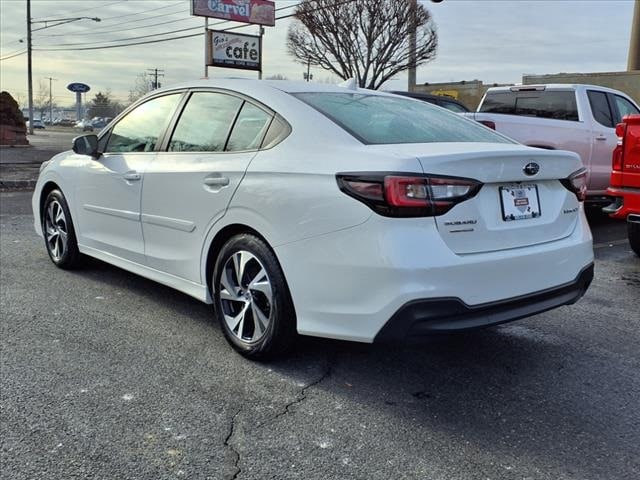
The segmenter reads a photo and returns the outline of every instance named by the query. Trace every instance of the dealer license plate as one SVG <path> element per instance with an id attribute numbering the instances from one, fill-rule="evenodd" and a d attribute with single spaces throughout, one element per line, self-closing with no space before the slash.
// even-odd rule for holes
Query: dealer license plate
<path id="1" fill-rule="evenodd" d="M 503 186 L 499 187 L 501 201 L 503 221 L 511 221 L 527 219 L 539 217 L 541 214 L 537 185 L 533 184 L 517 184 L 513 185 Z"/>

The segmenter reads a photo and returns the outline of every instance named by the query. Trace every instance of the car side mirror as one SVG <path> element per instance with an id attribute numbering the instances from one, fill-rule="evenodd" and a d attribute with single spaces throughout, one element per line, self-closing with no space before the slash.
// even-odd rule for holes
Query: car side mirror
<path id="1" fill-rule="evenodd" d="M 98 150 L 98 140 L 97 136 L 93 134 L 79 136 L 73 139 L 73 143 L 72 150 L 77 154 L 84 155 L 88 155 L 95 159 L 99 158 L 101 154 Z"/>

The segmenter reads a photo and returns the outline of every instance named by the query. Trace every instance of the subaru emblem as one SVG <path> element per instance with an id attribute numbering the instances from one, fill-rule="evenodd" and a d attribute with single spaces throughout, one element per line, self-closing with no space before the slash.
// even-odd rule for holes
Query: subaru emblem
<path id="1" fill-rule="evenodd" d="M 538 173 L 538 172 L 540 168 L 538 164 L 534 162 L 529 162 L 523 169 L 523 170 L 526 175 L 532 176 Z"/>

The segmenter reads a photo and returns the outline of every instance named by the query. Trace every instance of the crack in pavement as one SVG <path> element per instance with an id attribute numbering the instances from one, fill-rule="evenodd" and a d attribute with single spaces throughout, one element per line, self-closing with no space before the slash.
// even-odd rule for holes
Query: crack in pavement
<path id="1" fill-rule="evenodd" d="M 239 467 L 240 459 L 240 454 L 236 448 L 231 444 L 231 440 L 234 434 L 235 430 L 235 425 L 236 419 L 243 409 L 239 409 L 231 418 L 229 431 L 224 441 L 224 447 L 230 451 L 233 458 L 233 463 L 234 473 L 225 475 L 225 480 L 235 480 L 241 472 L 241 468 Z"/>
<path id="2" fill-rule="evenodd" d="M 276 414 L 272 419 L 272 422 L 287 414 L 291 412 L 291 407 L 301 403 L 307 398 L 307 391 L 311 388 L 318 385 L 330 376 L 332 372 L 333 368 L 333 361 L 330 361 L 322 375 L 317 379 L 304 386 L 297 394 L 295 399 L 285 405 L 284 409 Z"/>

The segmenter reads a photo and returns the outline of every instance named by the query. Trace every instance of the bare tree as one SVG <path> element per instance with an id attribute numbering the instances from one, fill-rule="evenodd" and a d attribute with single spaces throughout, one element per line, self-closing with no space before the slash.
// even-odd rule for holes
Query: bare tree
<path id="1" fill-rule="evenodd" d="M 361 87 L 376 89 L 395 75 L 409 68 L 411 60 L 410 36 L 413 12 L 415 11 L 416 39 L 415 63 L 417 67 L 435 58 L 437 46 L 437 35 L 431 15 L 420 3 L 413 11 L 410 0 L 303 0 L 296 9 L 294 21 L 288 31 L 287 43 L 288 51 L 301 63 L 314 65 L 334 73 L 343 79 L 356 78 Z"/>
<path id="2" fill-rule="evenodd" d="M 37 93 L 34 99 L 34 108 L 39 112 L 40 120 L 43 120 L 46 113 L 48 113 L 50 108 L 50 95 L 49 88 L 47 84 L 44 80 L 40 80 L 38 84 L 38 88 Z"/>
<path id="3" fill-rule="evenodd" d="M 136 77 L 134 86 L 129 90 L 129 94 L 128 98 L 131 103 L 135 102 L 137 100 L 152 90 L 151 83 L 148 79 L 146 73 L 139 73 Z"/>

